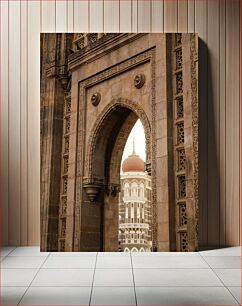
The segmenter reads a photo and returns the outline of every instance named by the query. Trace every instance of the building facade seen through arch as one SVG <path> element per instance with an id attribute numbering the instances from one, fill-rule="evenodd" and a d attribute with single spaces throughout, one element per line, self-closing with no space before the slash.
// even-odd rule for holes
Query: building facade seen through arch
<path id="1" fill-rule="evenodd" d="M 120 250 L 127 252 L 129 251 L 134 252 L 148 252 L 152 250 L 152 218 L 151 201 L 152 197 L 151 194 L 152 190 L 151 185 L 151 176 L 144 170 L 144 162 L 135 152 L 135 148 L 133 148 L 133 152 L 123 163 L 121 177 L 121 191 L 119 197 L 119 240 Z"/>

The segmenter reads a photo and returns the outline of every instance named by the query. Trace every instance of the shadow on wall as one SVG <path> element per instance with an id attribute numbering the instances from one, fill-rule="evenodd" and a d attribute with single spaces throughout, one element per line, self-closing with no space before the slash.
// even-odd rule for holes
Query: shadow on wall
<path id="1" fill-rule="evenodd" d="M 219 132 L 215 125 L 215 118 L 218 123 L 219 110 L 216 107 L 215 95 L 213 91 L 217 90 L 212 82 L 212 74 L 211 63 L 216 60 L 209 51 L 207 45 L 199 38 L 199 94 L 198 92 L 199 100 L 199 248 L 201 249 L 215 247 L 220 247 L 225 244 L 220 239 L 225 231 L 225 224 L 220 219 L 220 184 L 219 161 L 219 137 L 215 137 L 217 132 Z"/>

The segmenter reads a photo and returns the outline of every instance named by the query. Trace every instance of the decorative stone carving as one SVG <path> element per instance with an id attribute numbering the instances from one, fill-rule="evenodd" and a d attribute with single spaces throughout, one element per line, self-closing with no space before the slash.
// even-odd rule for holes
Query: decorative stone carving
<path id="1" fill-rule="evenodd" d="M 64 153 L 68 153 L 69 151 L 69 136 L 65 136 L 64 141 Z"/>
<path id="2" fill-rule="evenodd" d="M 87 35 L 88 39 L 88 43 L 91 44 L 95 43 L 98 39 L 98 33 L 90 33 Z"/>
<path id="3" fill-rule="evenodd" d="M 186 252 L 188 251 L 188 247 L 187 234 L 186 232 L 181 232 L 180 235 L 180 239 L 181 251 Z"/>
<path id="4" fill-rule="evenodd" d="M 121 190 L 120 187 L 120 185 L 113 184 L 109 184 L 107 192 L 108 194 L 114 197 L 116 197 Z"/>
<path id="5" fill-rule="evenodd" d="M 87 51 L 96 46 L 102 43 L 107 40 L 111 39 L 116 36 L 121 34 L 113 33 L 75 33 L 73 42 L 76 47 L 77 51 L 80 50 L 83 52 Z"/>
<path id="6" fill-rule="evenodd" d="M 182 33 L 177 33 L 175 36 L 176 40 L 175 41 L 175 46 L 178 46 L 182 44 Z"/>
<path id="7" fill-rule="evenodd" d="M 61 237 L 65 237 L 66 229 L 66 218 L 62 218 L 61 221 L 61 231 L 60 235 Z"/>
<path id="8" fill-rule="evenodd" d="M 59 73 L 58 77 L 62 87 L 64 90 L 67 90 L 68 86 L 69 83 L 71 78 L 67 75 L 63 74 L 63 75 Z"/>
<path id="9" fill-rule="evenodd" d="M 141 74 L 136 75 L 134 79 L 134 83 L 135 87 L 139 89 L 142 88 L 145 83 L 145 76 L 142 72 Z"/>
<path id="10" fill-rule="evenodd" d="M 185 198 L 186 196 L 186 179 L 185 175 L 182 175 L 178 176 L 178 197 L 181 198 Z"/>
<path id="11" fill-rule="evenodd" d="M 176 93 L 178 94 L 183 93 L 183 79 L 182 72 L 180 72 L 176 74 Z"/>
<path id="12" fill-rule="evenodd" d="M 70 131 L 70 117 L 66 117 L 65 122 L 65 132 L 67 135 Z"/>
<path id="13" fill-rule="evenodd" d="M 187 219 L 186 204 L 184 203 L 179 203 L 179 220 L 180 226 L 186 226 L 187 224 Z"/>
<path id="14" fill-rule="evenodd" d="M 65 239 L 60 239 L 59 242 L 59 250 L 62 252 L 66 251 L 65 250 Z"/>
<path id="15" fill-rule="evenodd" d="M 68 156 L 64 156 L 63 161 L 63 174 L 69 173 L 68 172 L 69 160 Z"/>
<path id="16" fill-rule="evenodd" d="M 153 235 L 153 250 L 157 252 L 158 244 L 157 246 L 158 226 L 157 204 L 157 190 L 156 183 L 157 185 L 156 176 L 156 158 L 155 158 L 157 150 L 157 146 L 155 141 L 152 141 L 151 143 L 152 159 L 151 157 L 152 163 L 152 167 L 151 171 L 152 175 L 152 201 L 153 205 L 152 214 L 152 220 L 150 228 L 151 228 Z M 151 57 L 151 90 L 152 110 L 152 126 L 155 127 L 156 123 L 156 52 L 154 48 L 151 52 L 152 56 Z M 157 135 L 157 133 L 156 128 L 152 128 L 152 139 L 156 139 Z"/>
<path id="17" fill-rule="evenodd" d="M 174 140 L 174 157 L 176 161 L 175 175 L 176 185 L 175 187 L 176 191 L 176 205 L 177 215 L 176 222 L 177 234 L 176 232 L 177 240 L 177 246 L 180 251 L 187 251 L 188 249 L 187 217 L 186 202 L 186 154 L 184 145 L 185 143 L 184 132 L 184 113 L 183 80 L 183 66 L 182 39 L 182 34 L 175 34 L 173 47 L 174 49 L 173 64 L 174 80 L 175 86 L 173 94 L 174 94 L 174 128 L 176 132 L 176 136 Z"/>
<path id="18" fill-rule="evenodd" d="M 68 96 L 66 96 L 65 103 L 65 115 L 66 115 L 70 114 L 71 110 L 71 99 L 70 95 Z"/>
<path id="19" fill-rule="evenodd" d="M 67 211 L 67 198 L 65 195 L 63 198 L 62 196 L 61 203 L 61 215 L 66 215 Z"/>
<path id="20" fill-rule="evenodd" d="M 80 33 L 76 33 L 74 37 L 74 41 L 73 41 L 76 46 L 78 50 L 81 49 L 83 49 L 85 46 L 85 38 L 86 34 Z"/>
<path id="21" fill-rule="evenodd" d="M 91 98 L 91 102 L 93 106 L 96 106 L 100 103 L 101 99 L 101 95 L 98 91 L 97 93 L 94 93 Z"/>
<path id="22" fill-rule="evenodd" d="M 176 69 L 178 70 L 182 68 L 182 50 L 180 47 L 180 49 L 176 51 Z"/>
<path id="23" fill-rule="evenodd" d="M 148 175 L 151 175 L 152 170 L 151 167 L 151 160 L 147 160 L 145 164 L 145 170 L 147 171 Z"/>
<path id="24" fill-rule="evenodd" d="M 67 176 L 63 176 L 63 182 L 62 193 L 65 194 L 67 193 L 68 179 L 68 177 Z"/>
<path id="25" fill-rule="evenodd" d="M 192 110 L 192 124 L 193 146 L 193 165 L 194 169 L 193 190 L 194 197 L 195 219 L 194 221 L 195 225 L 195 249 L 198 249 L 198 215 L 199 209 L 198 204 L 199 200 L 198 183 L 198 140 L 199 134 L 198 129 L 199 131 L 198 124 L 199 121 L 198 116 L 198 82 L 197 69 L 198 51 L 197 53 L 198 48 L 197 46 L 198 42 L 194 33 L 190 38 L 190 48 L 191 56 L 190 54 L 191 66 L 191 88 Z"/>
<path id="26" fill-rule="evenodd" d="M 94 201 L 98 195 L 100 191 L 100 187 L 99 185 L 91 184 L 86 184 L 88 185 L 83 185 L 84 188 L 90 201 L 93 202 L 94 202 Z"/>
<path id="27" fill-rule="evenodd" d="M 184 144 L 184 122 L 180 122 L 182 123 L 178 123 L 177 126 L 177 145 Z"/>
<path id="28" fill-rule="evenodd" d="M 177 97 L 176 100 L 176 119 L 178 119 L 183 118 L 184 114 L 183 105 L 183 96 L 179 96 L 181 97 Z"/>
<path id="29" fill-rule="evenodd" d="M 185 170 L 185 165 L 186 161 L 185 154 L 185 150 L 183 149 L 179 149 L 181 150 L 177 150 L 177 171 L 180 171 Z"/>

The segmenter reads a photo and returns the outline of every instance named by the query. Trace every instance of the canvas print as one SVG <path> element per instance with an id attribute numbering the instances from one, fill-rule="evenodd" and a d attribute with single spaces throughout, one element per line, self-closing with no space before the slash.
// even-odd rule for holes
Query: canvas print
<path id="1" fill-rule="evenodd" d="M 78 252 L 104 251 L 109 252 L 129 252 L 196 251 L 198 247 L 198 122 L 198 38 L 196 34 L 178 33 L 42 33 L 40 38 L 41 42 L 41 105 L 41 212 L 41 251 Z"/>

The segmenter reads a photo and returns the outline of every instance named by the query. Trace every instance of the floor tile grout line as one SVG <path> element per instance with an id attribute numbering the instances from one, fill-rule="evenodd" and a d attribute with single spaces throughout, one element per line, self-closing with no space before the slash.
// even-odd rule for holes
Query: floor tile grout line
<path id="1" fill-rule="evenodd" d="M 40 267 L 1 267 L 2 270 L 11 270 L 16 269 L 16 270 L 20 269 L 23 270 L 24 269 L 28 270 L 39 269 L 44 264 L 46 260 L 49 255 L 46 255 L 46 257 L 42 256 L 21 256 L 22 259 L 22 257 L 27 258 L 40 258 L 44 260 L 42 261 L 44 262 L 40 263 Z M 14 258 L 15 261 L 17 257 L 19 259 L 20 256 L 9 256 L 9 258 Z"/>
<path id="2" fill-rule="evenodd" d="M 91 305 L 92 295 L 93 291 L 93 287 L 95 275 L 96 268 L 98 255 L 98 251 L 96 254 L 95 266 L 94 267 L 93 276 L 91 289 L 89 301 L 89 306 Z"/>
<path id="3" fill-rule="evenodd" d="M 130 251 L 130 257 L 132 270 L 133 284 L 134 291 L 135 297 L 135 301 L 136 305 L 135 303 L 136 306 L 138 305 L 137 300 L 136 288 L 135 283 L 134 273 L 133 264 L 132 258 L 132 254 Z"/>
<path id="4" fill-rule="evenodd" d="M 222 285 L 218 286 L 213 285 L 215 286 L 196 285 L 192 286 L 184 285 L 185 286 L 177 285 L 151 285 L 153 286 L 147 285 L 136 285 L 137 288 L 222 288 L 227 287 Z M 30 287 L 33 288 L 91 288 L 91 286 L 85 285 L 75 286 L 77 285 L 50 285 L 42 285 L 34 286 L 36 285 Z M 102 285 L 96 285 L 95 288 L 97 287 L 102 288 L 132 288 L 135 286 L 130 286 L 118 285 L 114 286 L 108 285 L 110 286 L 105 285 L 101 286 Z M 25 286 L 1 286 L 1 288 L 6 287 L 13 288 L 17 287 L 15 288 L 27 287 Z M 229 286 L 230 287 L 241 287 L 239 286 Z"/>
<path id="5" fill-rule="evenodd" d="M 242 301 L 238 301 L 236 297 L 234 295 L 230 290 L 229 287 L 225 286 L 226 288 L 229 292 L 234 298 L 239 305 L 241 305 L 241 303 Z M 241 292 L 241 287 L 239 287 L 240 289 L 240 294 Z M 232 287 L 234 286 L 229 286 Z M 242 297 L 241 296 L 241 298 L 242 298 Z"/>
<path id="6" fill-rule="evenodd" d="M 6 256 L 2 257 L 2 260 L 0 262 L 0 268 L 3 269 L 2 266 L 3 261 L 8 257 Z"/>
<path id="7" fill-rule="evenodd" d="M 5 258 L 9 256 L 12 252 L 17 249 L 17 247 L 13 247 L 13 250 L 12 250 L 5 256 L 1 256 Z M 2 248 L 1 247 L 1 249 L 2 249 Z"/>
<path id="8" fill-rule="evenodd" d="M 211 268 L 210 267 L 206 268 L 190 268 L 186 267 L 180 268 L 179 267 L 175 268 L 170 268 L 152 267 L 154 268 L 148 267 L 141 267 L 137 268 L 133 268 L 133 270 L 211 270 Z M 56 268 L 50 267 L 43 267 L 40 269 L 44 270 L 92 270 L 94 269 L 93 265 L 92 267 L 90 266 L 89 268 L 79 267 L 66 267 L 68 268 L 62 267 L 54 267 Z M 25 270 L 39 269 L 38 267 L 6 267 L 0 269 L 5 270 Z M 94 268 L 97 270 L 131 270 L 132 268 L 133 267 L 128 268 L 124 268 L 117 267 L 113 268 Z M 242 270 L 239 268 L 215 268 L 213 269 L 220 270 Z"/>
<path id="9" fill-rule="evenodd" d="M 172 270 L 170 271 L 179 270 L 190 270 L 188 271 L 195 270 L 211 270 L 211 268 L 185 268 L 187 267 L 181 268 L 162 268 L 158 267 L 154 268 L 146 268 L 141 267 L 137 268 L 133 268 L 133 270 Z M 53 268 L 49 267 L 43 267 L 40 269 L 44 270 L 94 270 L 94 268 L 93 266 L 88 268 L 80 267 L 66 267 L 68 268 L 62 267 L 57 267 Z M 5 267 L 0 269 L 4 270 L 35 270 L 40 268 L 37 267 Z M 114 268 L 95 268 L 95 270 L 132 270 L 132 267 L 128 268 L 124 268 L 116 267 Z M 220 270 L 240 270 L 242 269 L 236 268 L 215 268 L 213 269 Z M 233 287 L 237 287 L 236 285 Z"/>
<path id="10" fill-rule="evenodd" d="M 240 304 L 237 300 L 236 298 L 228 288 L 216 272 L 211 266 L 205 259 L 205 258 L 202 257 L 202 255 L 201 255 L 202 259 L 206 262 L 212 271 L 217 277 L 223 285 L 223 287 L 225 287 L 229 293 L 233 298 L 235 301 L 236 302 L 240 305 Z"/>
<path id="11" fill-rule="evenodd" d="M 21 302 L 28 290 L 31 286 L 36 277 L 40 271 L 42 267 L 45 263 L 50 255 L 50 252 L 46 257 L 42 264 L 40 266 L 32 280 L 29 285 L 28 287 L 27 285 L 27 287 L 19 302 L 18 301 L 17 305 L 20 305 Z"/>

